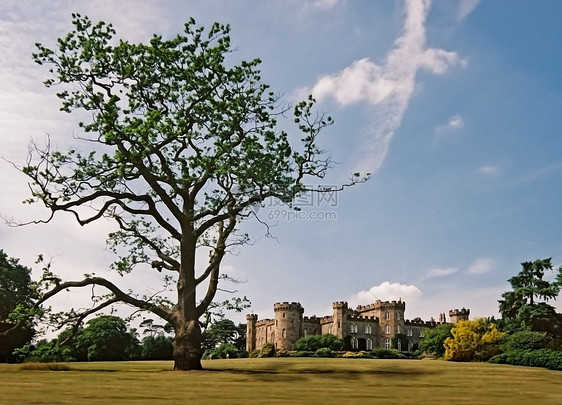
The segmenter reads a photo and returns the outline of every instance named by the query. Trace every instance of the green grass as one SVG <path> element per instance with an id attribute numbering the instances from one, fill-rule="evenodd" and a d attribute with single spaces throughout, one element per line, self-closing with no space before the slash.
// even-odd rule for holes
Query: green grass
<path id="1" fill-rule="evenodd" d="M 237 359 L 205 361 L 206 371 L 192 372 L 172 372 L 172 362 L 127 362 L 71 363 L 49 367 L 42 365 L 0 365 L 0 404 L 108 404 L 112 403 L 133 404 L 316 404 L 369 404 L 373 403 L 396 404 L 402 403 L 505 404 L 523 403 L 562 404 L 562 373 L 539 368 L 531 368 L 481 363 L 456 363 L 434 360 L 321 359 L 313 358 L 274 358 L 270 359 Z"/>

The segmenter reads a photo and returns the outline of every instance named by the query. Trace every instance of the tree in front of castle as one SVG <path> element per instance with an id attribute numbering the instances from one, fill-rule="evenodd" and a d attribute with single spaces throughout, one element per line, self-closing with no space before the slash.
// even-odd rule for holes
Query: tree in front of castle
<path id="1" fill-rule="evenodd" d="M 502 298 L 499 302 L 499 309 L 505 329 L 513 331 L 522 330 L 530 330 L 540 332 L 545 332 L 562 341 L 562 314 L 556 313 L 556 308 L 547 302 L 556 299 L 562 287 L 562 267 L 554 270 L 551 258 L 522 263 L 522 269 L 519 273 L 508 280 L 513 289 L 502 294 Z M 554 273 L 552 281 L 545 279 L 548 273 Z"/>
<path id="2" fill-rule="evenodd" d="M 105 278 L 89 275 L 75 281 L 63 281 L 47 270 L 42 280 L 45 290 L 40 303 L 66 289 L 104 287 L 107 294 L 94 296 L 94 306 L 84 311 L 68 311 L 64 324 L 79 323 L 93 313 L 117 303 L 123 303 L 154 314 L 173 326 L 175 370 L 201 369 L 201 335 L 200 320 L 215 296 L 221 279 L 220 264 L 231 247 L 248 242 L 248 236 L 239 231 L 241 221 L 258 215 L 253 208 L 271 197 L 289 204 L 305 188 L 305 183 L 324 176 L 332 162 L 317 148 L 317 137 L 321 130 L 332 123 L 331 118 L 313 112 L 314 99 L 297 103 L 292 112 L 300 143 L 292 144 L 288 133 L 279 129 L 277 120 L 290 110 L 281 106 L 279 98 L 261 82 L 258 59 L 229 65 L 226 58 L 231 52 L 228 26 L 215 24 L 208 30 L 196 26 L 193 19 L 186 24 L 184 33 L 168 40 L 156 35 L 146 44 L 115 40 L 112 26 L 103 22 L 94 23 L 86 17 L 73 15 L 74 30 L 59 40 L 54 50 L 40 44 L 34 58 L 37 63 L 49 66 L 52 77 L 44 82 L 49 87 L 57 85 L 63 88 L 57 94 L 64 112 L 85 111 L 88 121 L 79 123 L 80 133 L 73 135 L 87 150 L 57 150 L 35 147 L 26 166 L 20 168 L 31 180 L 32 197 L 28 202 L 42 202 L 50 211 L 50 217 L 37 222 L 49 222 L 59 211 L 71 214 L 81 226 L 107 218 L 116 224 L 116 230 L 108 235 L 108 244 L 118 257 L 111 267 L 121 275 L 137 270 L 163 272 L 163 291 L 176 289 L 177 298 L 172 301 L 163 296 L 144 297 L 125 290 Z M 365 180 L 355 173 L 347 185 Z"/>

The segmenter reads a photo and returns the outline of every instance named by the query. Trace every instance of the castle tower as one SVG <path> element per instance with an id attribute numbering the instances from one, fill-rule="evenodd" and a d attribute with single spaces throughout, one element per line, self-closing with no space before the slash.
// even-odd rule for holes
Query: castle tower
<path id="1" fill-rule="evenodd" d="M 258 316 L 254 314 L 247 314 L 246 317 L 247 322 L 246 345 L 246 351 L 250 352 L 256 349 L 256 323 Z"/>
<path id="2" fill-rule="evenodd" d="M 405 303 L 400 299 L 397 301 L 383 301 L 377 300 L 375 303 L 374 311 L 375 316 L 379 318 L 380 332 L 380 339 L 379 346 L 387 348 L 391 348 L 392 339 L 398 334 L 406 334 L 405 327 L 405 321 L 404 317 L 405 311 Z M 399 350 L 406 350 L 406 348 L 398 347 Z"/>
<path id="3" fill-rule="evenodd" d="M 439 323 L 443 324 L 446 323 L 446 314 L 444 313 L 440 313 L 439 316 Z"/>
<path id="4" fill-rule="evenodd" d="M 347 317 L 348 306 L 347 302 L 333 302 L 333 334 L 339 338 L 343 338 L 344 336 L 345 325 Z"/>
<path id="5" fill-rule="evenodd" d="M 274 304 L 275 322 L 275 336 L 274 343 L 277 349 L 293 350 L 295 342 L 302 336 L 302 325 L 304 309 L 302 307 L 300 303 L 292 302 L 293 303 L 284 302 Z"/>
<path id="6" fill-rule="evenodd" d="M 457 309 L 451 310 L 449 312 L 450 322 L 454 324 L 458 324 L 461 321 L 468 320 L 469 318 L 470 310 L 463 307 L 461 310 Z"/>

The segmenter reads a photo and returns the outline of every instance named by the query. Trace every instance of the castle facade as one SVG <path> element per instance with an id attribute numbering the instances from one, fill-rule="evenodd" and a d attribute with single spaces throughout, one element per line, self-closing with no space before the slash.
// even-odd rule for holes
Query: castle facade
<path id="1" fill-rule="evenodd" d="M 447 322 L 445 313 L 440 313 L 438 322 L 434 320 L 424 321 L 419 318 L 405 319 L 405 301 L 384 301 L 378 300 L 374 303 L 364 306 L 357 306 L 355 310 L 348 307 L 348 302 L 333 302 L 333 315 L 321 317 L 312 316 L 303 316 L 304 310 L 300 303 L 294 302 L 290 303 L 286 302 L 274 304 L 274 319 L 257 320 L 257 315 L 247 314 L 247 350 L 251 351 L 262 348 L 266 343 L 273 343 L 277 349 L 294 350 L 294 346 L 297 340 L 307 335 L 332 334 L 344 340 L 344 350 L 371 350 L 376 347 L 393 348 L 412 351 L 416 349 L 425 331 L 436 326 Z M 462 320 L 467 320 L 470 313 L 469 309 L 462 308 L 449 311 L 449 322 L 455 324 Z"/>

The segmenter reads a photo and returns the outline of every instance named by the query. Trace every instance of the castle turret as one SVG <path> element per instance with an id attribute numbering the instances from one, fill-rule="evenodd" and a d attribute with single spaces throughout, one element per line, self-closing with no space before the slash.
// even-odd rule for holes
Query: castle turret
<path id="1" fill-rule="evenodd" d="M 295 342 L 302 336 L 302 323 L 304 310 L 300 303 L 294 302 L 290 303 L 284 302 L 274 304 L 275 320 L 275 337 L 274 342 L 277 349 L 293 350 Z"/>
<path id="2" fill-rule="evenodd" d="M 339 338 L 343 338 L 344 336 L 345 325 L 343 324 L 346 322 L 348 309 L 348 303 L 340 301 L 338 302 L 333 302 L 333 334 Z"/>
<path id="3" fill-rule="evenodd" d="M 250 352 L 256 349 L 256 324 L 258 316 L 254 314 L 247 314 L 246 317 L 247 322 L 246 345 L 246 351 Z"/>
<path id="4" fill-rule="evenodd" d="M 461 321 L 468 320 L 469 318 L 470 310 L 463 307 L 461 310 L 457 309 L 451 310 L 449 312 L 450 322 L 454 324 L 456 324 L 460 322 Z"/>

